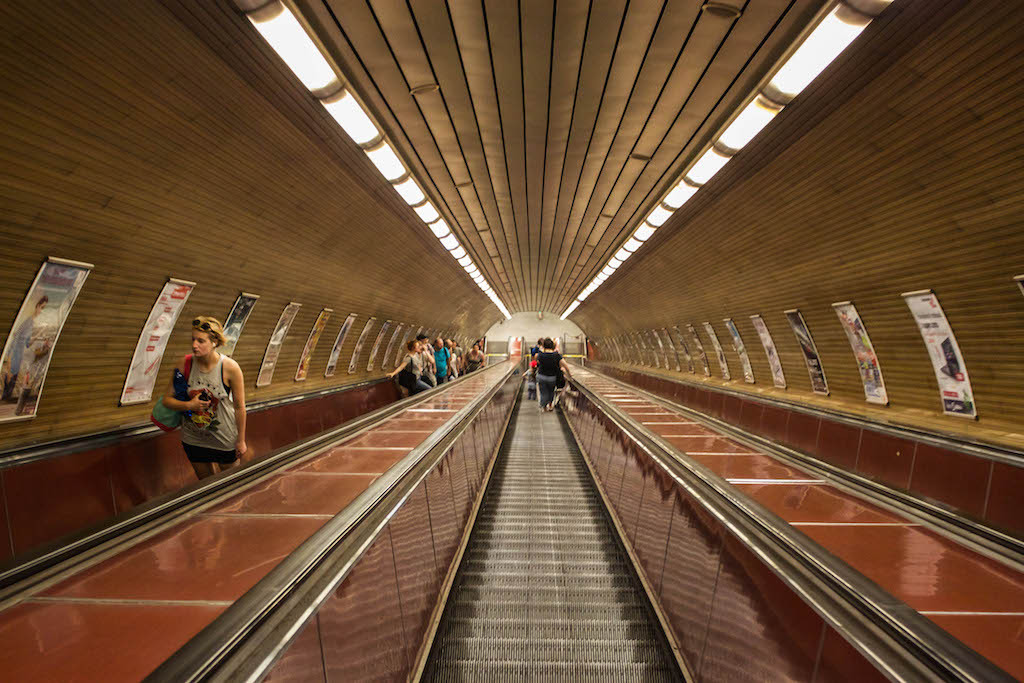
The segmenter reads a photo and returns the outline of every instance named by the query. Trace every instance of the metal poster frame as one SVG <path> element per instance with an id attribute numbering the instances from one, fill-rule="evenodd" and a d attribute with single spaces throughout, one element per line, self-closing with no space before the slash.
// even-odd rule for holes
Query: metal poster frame
<path id="1" fill-rule="evenodd" d="M 273 333 L 269 339 L 257 378 L 256 387 L 268 386 L 272 383 L 274 371 L 276 367 L 284 341 L 296 316 L 303 305 L 295 302 L 290 302 L 283 308 Z"/>
<path id="2" fill-rule="evenodd" d="M 308 376 L 309 366 L 314 352 L 321 336 L 333 312 L 333 309 L 327 308 L 323 308 L 319 314 L 311 329 L 299 360 L 294 379 L 296 381 L 305 381 Z"/>
<path id="3" fill-rule="evenodd" d="M 827 380 L 814 340 L 799 309 L 791 309 L 784 312 L 800 347 L 804 358 L 813 392 L 822 395 L 829 395 Z"/>
<path id="4" fill-rule="evenodd" d="M 393 321 L 389 319 L 386 319 L 379 330 L 371 350 L 366 370 L 368 372 L 372 371 L 378 355 L 380 351 L 381 344 L 383 343 L 383 338 L 390 329 L 392 325 Z M 384 364 L 382 361 L 382 369 Z"/>
<path id="5" fill-rule="evenodd" d="M 260 297 L 261 296 L 245 292 L 241 292 L 237 297 L 224 323 L 225 344 L 218 348 L 218 352 L 230 358 L 233 354 L 246 323 Z"/>
<path id="6" fill-rule="evenodd" d="M 978 419 L 977 407 L 964 357 L 934 290 L 926 289 L 901 294 L 918 326 L 919 331 L 930 356 L 943 408 L 944 414 L 973 419 Z"/>
<path id="7" fill-rule="evenodd" d="M 735 324 L 733 318 L 725 318 L 723 321 L 732 339 L 733 346 L 734 350 L 740 358 L 745 382 L 751 384 L 755 383 L 755 379 L 752 368 L 746 348 L 738 329 Z"/>
<path id="8" fill-rule="evenodd" d="M 368 334 L 376 320 L 376 317 L 370 317 L 366 322 L 357 341 L 350 360 L 348 371 L 349 374 L 354 374 L 357 366 L 360 353 Z"/>
<path id="9" fill-rule="evenodd" d="M 702 324 L 711 341 L 717 357 L 720 367 L 722 378 L 727 381 L 731 381 L 731 375 L 727 360 L 722 346 L 712 325 L 709 321 L 702 322 Z"/>
<path id="10" fill-rule="evenodd" d="M 352 326 L 357 317 L 357 313 L 350 313 L 340 328 L 333 346 L 325 370 L 324 377 L 326 378 L 335 376 L 338 361 L 343 345 Z"/>
<path id="11" fill-rule="evenodd" d="M 1016 282 L 1019 287 L 1021 294 L 1024 295 L 1024 274 L 1018 275 L 1013 278 Z"/>
<path id="12" fill-rule="evenodd" d="M 396 341 L 405 326 L 405 323 L 398 323 L 395 327 L 394 331 L 384 352 L 382 359 L 382 369 L 387 369 L 388 360 L 391 356 Z"/>
<path id="13" fill-rule="evenodd" d="M 834 302 L 832 305 L 847 337 L 856 362 L 867 402 L 884 406 L 889 403 L 879 360 L 862 319 L 855 305 L 850 301 Z"/>
<path id="14" fill-rule="evenodd" d="M 662 327 L 660 331 L 664 337 L 669 349 L 671 349 L 673 356 L 675 359 L 675 372 L 681 372 L 681 364 L 678 352 L 667 328 Z"/>
<path id="15" fill-rule="evenodd" d="M 141 332 L 128 369 L 119 402 L 120 407 L 147 403 L 151 400 L 164 353 L 178 318 L 197 283 L 173 278 L 167 278 L 153 305 Z"/>
<path id="16" fill-rule="evenodd" d="M 676 335 L 675 341 L 682 350 L 685 358 L 688 371 L 692 374 L 695 374 L 695 365 L 683 332 L 678 325 L 673 325 L 671 329 L 675 331 Z"/>
<path id="17" fill-rule="evenodd" d="M 760 314 L 750 315 L 750 319 L 760 340 L 766 355 L 771 372 L 773 381 L 773 387 L 785 389 L 787 385 L 782 364 L 769 329 Z"/>
<path id="18" fill-rule="evenodd" d="M 64 325 L 94 265 L 55 257 L 47 257 L 43 261 L 23 299 L 7 336 L 0 359 L 0 386 L 8 402 L 17 390 L 12 415 L 6 415 L 9 404 L 0 403 L 0 423 L 33 419 L 37 414 L 50 364 Z M 58 322 L 50 335 L 48 326 L 41 339 L 37 337 L 35 320 L 48 307 L 57 310 Z M 62 283 L 51 281 L 65 270 L 78 270 L 59 302 L 54 301 L 63 288 L 54 286 Z M 10 368 L 14 363 L 15 339 L 25 336 L 18 363 L 18 373 L 11 373 Z M 22 377 L 22 364 L 28 368 Z M 31 412 L 26 412 L 31 399 Z M 37 385 L 33 401 L 33 385 Z M 18 383 L 25 385 L 18 392 Z M 26 348 L 30 357 L 25 359 Z"/>
<path id="19" fill-rule="evenodd" d="M 711 373 L 710 364 L 702 342 L 695 327 L 691 323 L 687 323 L 687 327 L 692 336 L 704 376 L 707 377 L 711 377 Z"/>

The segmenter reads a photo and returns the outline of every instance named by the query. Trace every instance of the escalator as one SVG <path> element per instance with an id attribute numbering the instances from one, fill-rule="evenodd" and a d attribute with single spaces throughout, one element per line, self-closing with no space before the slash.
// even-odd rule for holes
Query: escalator
<path id="1" fill-rule="evenodd" d="M 682 678 L 644 592 L 616 537 L 582 456 L 560 413 L 542 413 L 532 401 L 520 403 L 499 455 L 433 645 L 424 678 L 433 681 L 495 680 L 584 680 L 673 681 Z"/>

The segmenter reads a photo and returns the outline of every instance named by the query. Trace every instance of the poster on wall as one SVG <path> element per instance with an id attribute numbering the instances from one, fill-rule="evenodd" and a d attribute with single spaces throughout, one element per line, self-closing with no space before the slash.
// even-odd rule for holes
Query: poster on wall
<path id="1" fill-rule="evenodd" d="M 412 339 L 415 332 L 413 325 L 409 325 L 406 331 L 402 336 L 397 349 L 393 367 L 396 367 L 400 364 L 407 353 L 407 345 L 409 340 Z M 469 351 L 464 345 L 465 352 Z"/>
<path id="2" fill-rule="evenodd" d="M 936 295 L 930 289 L 902 294 L 916 322 L 931 359 L 942 402 L 944 413 L 963 417 L 977 418 L 977 410 L 969 377 L 964 359 L 955 337 Z"/>
<path id="3" fill-rule="evenodd" d="M 822 364 L 813 340 L 801 313 L 798 309 L 793 309 L 784 312 L 796 337 L 802 352 L 809 375 L 813 392 L 828 395 L 829 391 Z"/>
<path id="4" fill-rule="evenodd" d="M 711 377 L 710 365 L 705 350 L 695 327 L 691 324 L 687 324 L 688 329 L 694 342 L 696 357 L 700 364 L 704 376 Z"/>
<path id="5" fill-rule="evenodd" d="M 2 381 L 2 399 L 0 403 L 0 422 L 23 420 L 35 417 L 54 348 L 58 341 L 63 326 L 92 268 L 92 264 L 50 257 L 43 263 L 25 297 L 7 337 L 0 361 L 0 377 Z"/>
<path id="6" fill-rule="evenodd" d="M 302 304 L 291 302 L 283 309 L 273 333 L 268 343 L 263 361 L 256 382 L 257 387 L 267 386 L 272 382 L 272 378 L 281 350 L 284 340 Z"/>
<path id="7" fill-rule="evenodd" d="M 237 298 L 224 323 L 224 334 L 226 341 L 217 351 L 223 355 L 231 357 L 234 351 L 245 324 L 254 307 L 259 299 L 259 295 L 242 292 Z"/>
<path id="8" fill-rule="evenodd" d="M 665 343 L 672 352 L 672 356 L 674 357 L 675 371 L 680 372 L 681 370 L 681 365 L 678 352 L 667 328 L 662 328 L 659 333 L 664 337 Z"/>
<path id="9" fill-rule="evenodd" d="M 653 342 L 650 338 L 648 332 L 645 330 L 640 330 L 637 333 L 643 347 L 649 358 L 653 363 L 653 367 L 660 368 L 661 364 L 658 354 Z"/>
<path id="10" fill-rule="evenodd" d="M 313 354 L 320 338 L 333 311 L 332 309 L 323 308 L 318 316 L 309 334 L 305 345 L 301 354 L 299 364 L 296 371 L 295 377 L 295 381 L 303 381 L 307 379 L 309 367 Z"/>
<path id="11" fill-rule="evenodd" d="M 663 366 L 666 370 L 670 369 L 671 365 L 670 359 L 667 351 L 658 331 L 655 329 L 651 329 L 649 334 L 661 355 L 663 362 Z"/>
<path id="12" fill-rule="evenodd" d="M 867 402 L 883 405 L 888 405 L 888 399 L 878 359 L 865 327 L 855 306 L 851 301 L 833 303 L 833 307 L 845 332 L 856 360 L 861 378 Z"/>
<path id="13" fill-rule="evenodd" d="M 750 318 L 764 349 L 771 370 L 773 381 L 773 385 L 778 388 L 786 388 L 786 382 L 781 362 L 775 347 L 773 339 L 765 323 L 760 315 L 752 315 Z"/>
<path id="14" fill-rule="evenodd" d="M 346 337 L 357 315 L 356 313 L 350 313 L 342 325 L 339 331 L 331 351 L 325 371 L 325 377 L 330 377 L 334 376 L 342 347 Z"/>
<path id="15" fill-rule="evenodd" d="M 673 326 L 672 330 L 675 330 L 675 338 L 678 345 L 678 348 L 682 350 L 684 358 L 686 362 L 687 368 L 690 373 L 694 373 L 695 369 L 692 357 L 690 353 L 689 348 L 684 335 L 678 326 Z"/>
<path id="16" fill-rule="evenodd" d="M 390 358 L 396 342 L 400 336 L 404 327 L 404 323 L 399 323 L 395 328 L 389 340 L 389 342 L 385 350 L 382 361 L 382 369 L 387 369 L 388 359 Z"/>
<path id="17" fill-rule="evenodd" d="M 1024 294 L 1024 275 L 1019 275 L 1014 278 L 1023 296 Z"/>
<path id="18" fill-rule="evenodd" d="M 750 383 L 755 383 L 754 377 L 748 354 L 739 332 L 734 322 L 731 318 L 725 318 L 724 322 L 729 332 L 732 339 L 734 349 L 741 361 L 745 382 Z"/>
<path id="19" fill-rule="evenodd" d="M 365 324 L 363 329 L 357 341 L 351 357 L 348 369 L 348 373 L 351 374 L 355 373 L 361 351 L 367 337 L 376 319 L 375 317 L 370 317 Z"/>
<path id="20" fill-rule="evenodd" d="M 380 329 L 372 347 L 367 367 L 367 371 L 372 371 L 385 336 L 392 326 L 392 320 L 385 320 Z M 382 367 L 384 364 L 382 361 Z"/>
<path id="21" fill-rule="evenodd" d="M 715 331 L 710 322 L 702 323 L 706 333 L 710 338 L 720 366 L 722 378 L 730 381 L 731 377 L 725 354 Z"/>
<path id="22" fill-rule="evenodd" d="M 119 404 L 123 406 L 149 402 L 152 396 L 162 359 L 171 333 L 181 312 L 195 285 L 191 282 L 170 278 L 164 285 L 149 315 L 136 346 L 128 371 Z"/>

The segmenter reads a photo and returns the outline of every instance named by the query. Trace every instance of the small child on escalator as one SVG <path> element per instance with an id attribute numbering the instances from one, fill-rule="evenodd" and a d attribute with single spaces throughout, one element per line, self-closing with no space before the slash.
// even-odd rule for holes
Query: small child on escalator
<path id="1" fill-rule="evenodd" d="M 527 391 L 527 400 L 537 400 L 537 385 L 536 381 L 537 367 L 538 364 L 536 360 L 532 360 L 529 369 L 526 373 Z"/>

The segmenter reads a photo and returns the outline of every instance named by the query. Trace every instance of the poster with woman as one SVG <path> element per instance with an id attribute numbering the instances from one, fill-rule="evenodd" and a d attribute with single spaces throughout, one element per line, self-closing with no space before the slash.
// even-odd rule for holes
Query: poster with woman
<path id="1" fill-rule="evenodd" d="M 867 402 L 883 405 L 888 405 L 887 395 L 878 359 L 865 327 L 856 308 L 851 301 L 833 303 L 833 307 L 846 334 L 857 363 Z"/>
<path id="2" fill-rule="evenodd" d="M 683 352 L 683 356 L 686 362 L 687 368 L 690 373 L 694 373 L 695 369 L 692 357 L 690 353 L 689 348 L 684 335 L 678 326 L 673 326 L 672 330 L 675 332 L 675 339 L 678 345 L 678 348 Z"/>
<path id="3" fill-rule="evenodd" d="M 302 304 L 291 302 L 283 309 L 273 333 L 268 343 L 255 386 L 260 387 L 271 384 L 273 375 L 281 350 L 284 340 Z"/>
<path id="4" fill-rule="evenodd" d="M 259 295 L 243 292 L 237 297 L 224 325 L 225 344 L 217 350 L 220 354 L 231 357 L 234 351 L 245 324 L 254 307 L 259 299 Z"/>
<path id="5" fill-rule="evenodd" d="M 778 388 L 786 388 L 786 382 L 781 362 L 775 347 L 773 339 L 768 328 L 760 315 L 756 315 L 749 316 L 758 335 L 764 350 L 772 373 L 773 381 L 773 385 Z"/>
<path id="6" fill-rule="evenodd" d="M 355 373 L 361 351 L 367 337 L 375 321 L 375 317 L 370 317 L 367 321 L 357 341 L 351 357 L 348 369 L 348 373 L 351 374 Z"/>
<path id="7" fill-rule="evenodd" d="M 330 317 L 334 309 L 323 308 L 318 316 L 308 336 L 306 343 L 302 352 L 295 376 L 295 381 L 303 381 L 307 378 L 309 366 L 314 351 Z"/>
<path id="8" fill-rule="evenodd" d="M 936 295 L 930 289 L 902 294 L 916 322 L 931 359 L 945 414 L 971 418 L 977 418 L 977 410 L 969 377 L 964 359 L 953 332 Z"/>
<path id="9" fill-rule="evenodd" d="M 331 351 L 325 371 L 325 377 L 330 377 L 334 376 L 342 348 L 348 333 L 357 316 L 357 313 L 351 313 L 346 318 L 339 331 Z"/>
<path id="10" fill-rule="evenodd" d="M 734 349 L 741 361 L 745 382 L 750 383 L 755 383 L 754 377 L 748 354 L 739 332 L 734 322 L 730 317 L 723 320 L 732 339 Z"/>
<path id="11" fill-rule="evenodd" d="M 813 392 L 828 396 L 829 391 L 823 368 L 816 347 L 802 315 L 798 309 L 793 309 L 784 312 L 796 337 L 804 357 Z"/>
<path id="12" fill-rule="evenodd" d="M 2 398 L 0 402 L 0 422 L 31 419 L 35 416 L 52 355 L 67 317 L 93 266 L 91 264 L 50 257 L 43 263 L 25 297 L 6 340 L 0 362 L 0 378 L 2 382 Z"/>
<path id="13" fill-rule="evenodd" d="M 195 285 L 191 282 L 170 278 L 164 285 L 153 307 L 140 336 L 127 374 L 120 401 L 121 406 L 150 402 L 162 359 L 171 333 L 181 312 Z"/>
<path id="14" fill-rule="evenodd" d="M 367 366 L 367 371 L 369 372 L 373 370 L 381 345 L 385 336 L 390 329 L 392 324 L 392 320 L 385 320 L 380 329 L 371 350 Z"/>
<path id="15" fill-rule="evenodd" d="M 703 374 L 707 377 L 711 376 L 710 364 L 707 357 L 705 350 L 695 327 L 691 324 L 687 324 L 688 329 L 694 342 L 696 353 L 696 357 L 700 364 Z"/>

